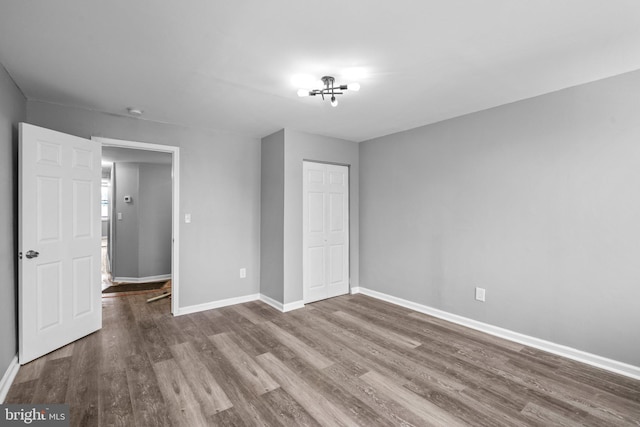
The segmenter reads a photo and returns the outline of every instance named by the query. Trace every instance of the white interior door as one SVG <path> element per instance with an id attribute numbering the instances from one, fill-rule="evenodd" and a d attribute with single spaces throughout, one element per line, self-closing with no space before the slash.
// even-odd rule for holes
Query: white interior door
<path id="1" fill-rule="evenodd" d="M 19 362 L 24 364 L 101 328 L 102 321 L 101 302 L 100 250 L 101 230 L 100 215 L 101 147 L 99 143 L 20 122 L 19 162 L 20 166 L 19 215 L 19 248 L 21 255 L 19 262 Z"/>
<path id="2" fill-rule="evenodd" d="M 303 298 L 306 303 L 349 293 L 349 180 L 348 167 L 344 166 L 318 163 L 304 161 L 303 166 Z"/>

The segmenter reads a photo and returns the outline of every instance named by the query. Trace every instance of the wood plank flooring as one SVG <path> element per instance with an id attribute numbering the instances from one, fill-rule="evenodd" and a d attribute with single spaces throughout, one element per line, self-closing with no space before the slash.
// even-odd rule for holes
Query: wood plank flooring
<path id="1" fill-rule="evenodd" d="M 284 314 L 259 301 L 178 317 L 169 315 L 169 299 L 146 304 L 147 294 L 103 299 L 104 329 L 21 367 L 4 403 L 69 403 L 73 426 L 380 426 L 453 426 L 464 425 L 509 426 L 532 425 L 599 426 L 640 426 L 640 382 L 360 295 L 333 298 Z"/>

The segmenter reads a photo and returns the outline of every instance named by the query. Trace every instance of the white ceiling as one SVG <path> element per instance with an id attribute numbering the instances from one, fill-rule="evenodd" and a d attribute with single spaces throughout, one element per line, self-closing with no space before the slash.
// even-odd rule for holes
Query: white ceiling
<path id="1" fill-rule="evenodd" d="M 630 71 L 640 69 L 640 0 L 462 0 L 382 1 L 360 0 L 313 2 L 302 0 L 184 0 L 180 1 L 128 0 L 91 1 L 83 0 L 2 0 L 0 7 L 0 61 L 28 98 L 124 115 L 128 106 L 144 109 L 144 119 L 197 127 L 234 131 L 260 138 L 284 127 L 357 141 L 376 137 Z M 363 72 L 360 92 L 344 94 L 337 109 L 317 97 L 298 98 L 291 79 L 294 74 L 333 75 L 343 84 L 343 72 L 355 66 Z"/>

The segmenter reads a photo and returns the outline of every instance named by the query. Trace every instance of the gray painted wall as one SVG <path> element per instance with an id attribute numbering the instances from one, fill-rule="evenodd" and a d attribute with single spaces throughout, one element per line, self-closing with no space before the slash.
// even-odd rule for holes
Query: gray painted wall
<path id="1" fill-rule="evenodd" d="M 114 278 L 141 278 L 171 274 L 171 228 L 172 182 L 170 165 L 118 162 L 113 165 L 115 179 L 113 204 L 114 210 L 114 233 L 113 242 L 115 250 L 112 265 L 112 274 Z M 127 204 L 124 200 L 124 196 L 132 196 L 132 202 Z M 122 213 L 122 220 L 118 219 L 118 213 Z"/>
<path id="2" fill-rule="evenodd" d="M 171 165 L 139 163 L 139 251 L 138 255 L 139 263 L 139 277 L 146 277 L 171 274 L 171 224 L 172 190 Z"/>
<path id="3" fill-rule="evenodd" d="M 192 224 L 180 223 L 180 284 L 179 305 L 183 307 L 252 294 L 259 293 L 260 243 L 260 140 L 237 134 L 188 128 L 28 100 L 27 105 L 27 120 L 36 125 L 87 138 L 98 136 L 176 146 L 180 146 L 181 196 L 180 203 L 181 219 L 186 212 L 192 215 Z M 239 279 L 239 270 L 243 267 L 247 268 L 247 278 Z"/>
<path id="4" fill-rule="evenodd" d="M 360 144 L 360 168 L 361 286 L 518 332 L 639 366 L 640 278 L 640 72 L 635 72 L 365 142 Z M 474 286 L 486 287 L 486 303 L 474 301 Z"/>
<path id="5" fill-rule="evenodd" d="M 279 302 L 284 302 L 284 248 L 283 244 L 284 228 L 284 129 L 262 139 L 261 150 L 261 231 L 260 247 L 261 251 L 260 262 L 260 292 L 265 295 Z"/>
<path id="6" fill-rule="evenodd" d="M 359 280 L 359 150 L 358 143 L 329 137 L 309 134 L 295 130 L 285 129 L 284 146 L 285 144 L 284 210 L 284 303 L 301 301 L 303 297 L 302 240 L 303 229 L 302 224 L 302 194 L 303 160 L 322 162 L 328 162 L 349 165 L 350 178 L 350 278 L 352 287 L 358 286 Z"/>
<path id="7" fill-rule="evenodd" d="M 112 201 L 114 210 L 113 227 L 113 256 L 111 265 L 113 278 L 131 277 L 135 278 L 140 277 L 139 272 L 139 206 L 140 202 L 139 191 L 139 169 L 137 163 L 115 163 L 113 168 L 114 180 L 113 192 L 114 196 Z M 125 203 L 123 199 L 125 195 L 130 195 L 133 203 Z M 118 219 L 118 214 L 122 214 L 122 220 Z"/>
<path id="8" fill-rule="evenodd" d="M 17 278 L 17 198 L 18 178 L 17 171 L 18 123 L 26 119 L 26 100 L 4 68 L 0 64 L 0 207 L 0 273 L 0 378 L 4 375 L 11 361 L 17 352 L 17 292 L 18 285 Z"/>

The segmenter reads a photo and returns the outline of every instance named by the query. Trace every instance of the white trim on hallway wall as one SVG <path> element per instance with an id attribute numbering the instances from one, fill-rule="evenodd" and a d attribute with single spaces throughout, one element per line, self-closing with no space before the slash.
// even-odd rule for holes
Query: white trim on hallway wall
<path id="1" fill-rule="evenodd" d="M 113 277 L 110 282 L 117 283 L 130 283 L 134 284 L 145 283 L 159 282 L 171 280 L 172 276 L 170 273 L 165 275 L 160 275 L 143 277 L 137 278 L 139 277 Z"/>
<path id="2" fill-rule="evenodd" d="M 260 294 L 260 300 L 265 303 L 271 306 L 277 310 L 286 313 L 286 312 L 298 309 L 303 308 L 305 304 L 302 300 L 290 303 L 284 304 L 277 301 L 263 294 Z"/>
<path id="3" fill-rule="evenodd" d="M 261 294 L 251 294 L 246 296 L 236 297 L 221 300 L 213 301 L 206 303 L 188 306 L 179 308 L 174 314 L 175 316 L 190 314 L 213 309 L 244 303 L 259 300 Z"/>
<path id="4" fill-rule="evenodd" d="M 92 136 L 92 140 L 99 142 L 104 146 L 135 149 L 168 153 L 172 154 L 172 250 L 171 273 L 172 287 L 171 310 L 174 315 L 178 315 L 180 310 L 179 301 L 179 250 L 180 206 L 180 151 L 179 147 L 175 146 L 148 143 L 114 139 Z"/>
<path id="5" fill-rule="evenodd" d="M 4 403 L 5 399 L 12 384 L 18 372 L 20 366 L 18 360 L 18 355 L 16 354 L 10 363 L 0 381 L 0 404 Z"/>
<path id="6" fill-rule="evenodd" d="M 639 380 L 640 380 L 640 367 L 628 364 L 569 347 L 544 340 L 481 322 L 424 305 L 362 287 L 355 287 L 351 289 L 351 295 L 359 293 L 441 319 L 521 344 L 532 347 L 570 359 Z"/>
<path id="7" fill-rule="evenodd" d="M 244 296 L 225 299 L 180 308 L 174 315 L 182 315 L 189 314 L 243 303 L 255 301 L 261 301 L 271 306 L 282 313 L 305 307 L 304 306 L 304 302 L 300 301 L 284 304 L 280 303 L 266 295 L 257 293 Z"/>

